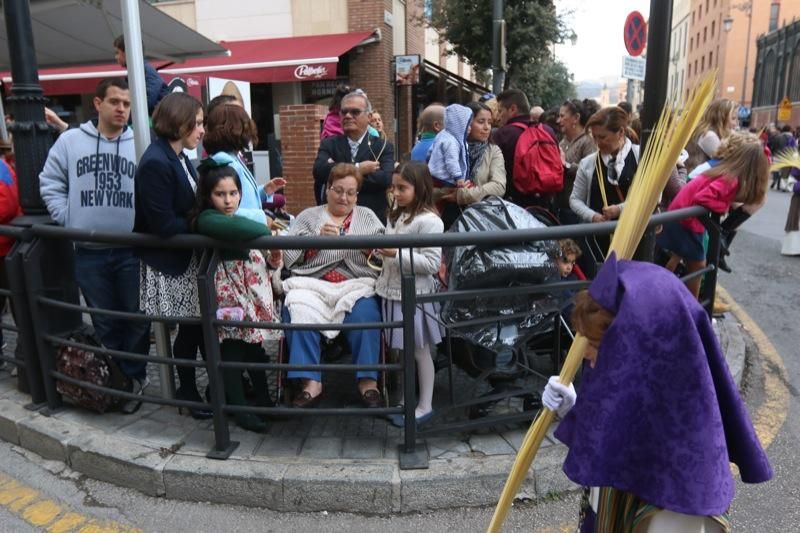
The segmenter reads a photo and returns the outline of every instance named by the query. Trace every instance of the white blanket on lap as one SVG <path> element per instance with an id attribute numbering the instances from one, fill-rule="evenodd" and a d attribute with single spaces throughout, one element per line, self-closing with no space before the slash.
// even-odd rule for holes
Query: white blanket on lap
<path id="1" fill-rule="evenodd" d="M 308 277 L 298 276 L 289 278 L 283 282 L 283 289 L 286 295 L 285 304 L 289 312 L 292 323 L 313 324 L 342 324 L 346 313 L 350 312 L 359 299 L 375 295 L 375 278 L 358 278 L 337 283 L 332 283 L 324 280 Z M 330 339 L 334 338 L 341 332 L 337 330 L 322 330 L 321 334 Z"/>

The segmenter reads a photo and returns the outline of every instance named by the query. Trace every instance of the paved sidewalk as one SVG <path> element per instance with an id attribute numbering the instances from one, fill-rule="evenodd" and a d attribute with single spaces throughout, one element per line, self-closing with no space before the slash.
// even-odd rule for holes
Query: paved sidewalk
<path id="1" fill-rule="evenodd" d="M 49 459 L 62 460 L 75 470 L 93 478 L 136 489 L 147 494 L 176 499 L 259 506 L 288 511 L 347 511 L 379 514 L 495 504 L 528 426 L 501 426 L 481 432 L 420 440 L 418 446 L 430 454 L 429 470 L 399 470 L 398 449 L 403 434 L 381 417 L 303 417 L 283 422 L 271 422 L 265 435 L 244 431 L 230 421 L 231 439 L 241 442 L 228 461 L 216 461 L 204 457 L 214 443 L 212 423 L 179 415 L 175 408 L 146 404 L 134 415 L 111 413 L 101 415 L 70 407 L 49 417 L 24 409 L 31 398 L 16 391 L 16 378 L 0 370 L 0 437 Z M 546 439 L 519 497 L 537 499 L 577 488 L 560 472 L 566 449 L 552 438 L 552 432 Z M 741 380 L 744 364 L 744 339 L 738 325 L 731 318 L 717 321 L 716 329 L 738 384 Z M 329 405 L 357 404 L 353 384 L 342 378 L 325 384 Z M 435 393 L 439 420 L 464 418 L 464 412 L 446 412 L 442 404 L 447 398 L 447 371 L 438 372 Z M 466 374 L 456 371 L 456 388 L 460 394 L 483 393 Z M 151 364 L 152 385 L 146 393 L 157 396 L 159 388 L 156 366 Z M 521 407 L 519 399 L 497 405 L 496 410 L 519 411 Z M 535 377 L 529 386 L 541 389 L 545 380 Z M 14 337 L 7 333 L 7 354 L 13 350 Z"/>

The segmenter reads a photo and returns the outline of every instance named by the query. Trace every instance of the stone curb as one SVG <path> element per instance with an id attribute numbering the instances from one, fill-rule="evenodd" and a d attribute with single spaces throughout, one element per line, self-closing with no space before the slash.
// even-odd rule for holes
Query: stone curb
<path id="1" fill-rule="evenodd" d="M 447 508 L 495 505 L 515 458 L 512 454 L 431 459 L 427 470 L 400 470 L 396 459 L 373 460 L 335 459 L 308 461 L 247 460 L 232 458 L 225 461 L 215 461 L 200 455 L 176 454 L 171 451 L 143 445 L 88 427 L 84 424 L 49 417 L 25 409 L 20 402 L 22 395 L 10 394 L 0 399 L 0 438 L 23 447 L 45 458 L 62 461 L 74 470 L 94 479 L 137 490 L 148 495 L 180 500 L 251 506 L 292 512 L 337 511 L 380 514 L 428 511 Z M 552 497 L 578 489 L 561 471 L 567 448 L 560 444 L 541 449 L 518 497 L 533 500 Z M 745 365 L 745 341 L 741 326 L 732 319 L 716 321 L 716 328 L 736 383 L 740 385 Z"/>

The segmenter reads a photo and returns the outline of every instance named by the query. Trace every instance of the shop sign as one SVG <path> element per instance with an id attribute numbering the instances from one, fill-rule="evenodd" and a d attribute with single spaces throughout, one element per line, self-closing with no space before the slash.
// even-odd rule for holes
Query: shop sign
<path id="1" fill-rule="evenodd" d="M 317 79 L 322 79 L 328 75 L 328 70 L 326 66 L 320 65 L 308 65 L 304 64 L 297 67 L 294 72 L 294 77 L 300 80 Z"/>

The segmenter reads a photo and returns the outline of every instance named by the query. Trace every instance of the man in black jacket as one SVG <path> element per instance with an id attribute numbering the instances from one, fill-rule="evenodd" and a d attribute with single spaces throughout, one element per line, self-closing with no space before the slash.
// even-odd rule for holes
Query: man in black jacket
<path id="1" fill-rule="evenodd" d="M 386 140 L 369 134 L 367 130 L 372 110 L 371 105 L 365 94 L 358 92 L 348 93 L 342 100 L 340 112 L 344 134 L 326 138 L 321 143 L 313 168 L 313 174 L 315 182 L 315 195 L 318 205 L 324 204 L 328 177 L 333 166 L 337 163 L 354 163 L 363 177 L 363 183 L 358 198 L 358 204 L 372 209 L 384 224 L 388 205 L 385 193 L 391 184 L 391 179 L 394 167 L 394 150 L 392 144 Z"/>

